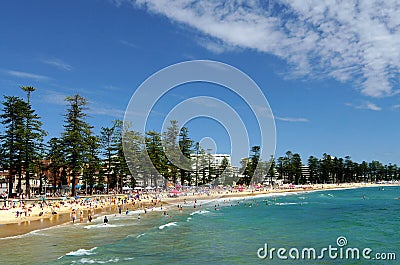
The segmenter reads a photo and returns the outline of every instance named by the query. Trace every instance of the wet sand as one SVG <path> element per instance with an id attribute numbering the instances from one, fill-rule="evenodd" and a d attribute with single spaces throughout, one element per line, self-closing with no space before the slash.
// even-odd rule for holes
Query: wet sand
<path id="1" fill-rule="evenodd" d="M 64 224 L 71 221 L 70 214 L 57 214 L 50 218 L 43 218 L 39 220 L 30 221 L 30 220 L 26 221 L 22 221 L 18 223 L 4 224 L 0 225 L 0 238 L 22 235 L 36 230 L 39 230 L 55 226 Z"/>
<path id="2" fill-rule="evenodd" d="M 59 214 L 55 214 L 49 217 L 44 217 L 40 219 L 36 220 L 28 220 L 17 222 L 19 223 L 0 224 L 0 238 L 10 237 L 17 236 L 29 233 L 38 230 L 49 228 L 54 226 L 65 225 L 72 223 L 71 213 L 63 213 Z M 91 217 L 95 218 L 99 216 L 109 214 L 113 214 L 118 212 L 118 207 L 106 207 L 104 208 L 93 209 L 94 213 Z M 87 216 L 87 211 L 84 211 L 84 223 L 88 222 Z M 80 222 L 79 217 L 75 220 L 76 224 Z"/>
<path id="3" fill-rule="evenodd" d="M 76 218 L 75 223 L 88 223 L 88 214 L 90 210 L 92 218 L 94 219 L 100 216 L 119 214 L 119 209 L 120 207 L 123 214 L 127 210 L 131 211 L 140 210 L 147 208 L 149 212 L 154 205 L 151 203 L 151 199 L 143 199 L 140 201 L 135 201 L 134 206 L 131 201 L 124 204 L 117 204 L 113 202 L 107 202 L 107 204 L 102 203 L 93 208 L 90 209 L 86 206 L 79 207 L 76 205 L 69 205 L 59 213 L 55 214 L 46 214 L 41 217 L 36 216 L 24 217 L 28 219 L 20 220 L 16 218 L 9 221 L 9 223 L 0 223 L 0 238 L 17 236 L 29 233 L 38 230 L 60 225 L 67 225 L 72 224 L 72 212 L 71 208 L 77 208 Z M 80 211 L 83 211 L 83 221 L 80 220 Z M 119 195 L 111 197 L 125 197 L 125 195 Z M 161 206 L 160 201 L 156 206 Z M 169 204 L 165 202 L 162 202 L 162 204 Z M 38 212 L 38 209 L 34 210 Z"/>

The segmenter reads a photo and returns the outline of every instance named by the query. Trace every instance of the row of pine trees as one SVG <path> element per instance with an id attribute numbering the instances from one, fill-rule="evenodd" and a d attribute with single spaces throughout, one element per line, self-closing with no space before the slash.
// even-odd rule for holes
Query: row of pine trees
<path id="1" fill-rule="evenodd" d="M 272 161 L 273 166 L 271 170 L 271 174 L 275 174 L 286 183 L 300 184 L 313 183 L 338 183 L 361 182 L 393 181 L 400 179 L 400 168 L 395 164 L 390 163 L 386 165 L 376 160 L 369 162 L 363 161 L 360 163 L 353 161 L 350 156 L 340 157 L 333 156 L 326 153 L 323 154 L 322 158 L 318 158 L 314 156 L 310 156 L 306 162 L 302 162 L 300 154 L 287 151 L 285 156 L 278 157 L 276 161 Z M 304 170 L 303 164 L 308 166 L 305 173 Z"/>
<path id="2" fill-rule="evenodd" d="M 179 128 L 177 121 L 172 121 L 165 132 L 148 131 L 143 135 L 130 129 L 128 125 L 119 120 L 114 121 L 110 127 L 102 127 L 98 135 L 93 134 L 94 128 L 87 122 L 87 100 L 78 94 L 65 98 L 66 106 L 63 129 L 60 137 L 52 137 L 45 143 L 47 134 L 42 128 L 42 122 L 31 104 L 31 95 L 36 89 L 30 86 L 20 87 L 26 94 L 26 99 L 14 96 L 4 96 L 2 111 L 0 117 L 3 128 L 0 135 L 0 168 L 8 171 L 8 194 L 13 193 L 14 180 L 16 179 L 16 193 L 25 192 L 27 197 L 31 196 L 31 181 L 33 177 L 40 180 L 39 193 L 43 192 L 43 188 L 48 182 L 56 191 L 71 184 L 71 193 L 74 197 L 77 193 L 76 186 L 79 182 L 84 184 L 84 189 L 90 194 L 97 190 L 108 193 L 112 190 L 121 191 L 123 186 L 134 187 L 138 178 L 144 176 L 145 184 L 158 185 L 159 175 L 175 184 L 202 185 L 223 177 L 225 183 L 232 184 L 234 180 L 239 184 L 250 184 L 252 179 L 261 180 L 277 176 L 285 182 L 297 184 L 314 183 L 336 183 L 366 181 L 391 180 L 399 180 L 400 168 L 394 164 L 384 165 L 378 161 L 356 163 L 348 156 L 340 158 L 326 154 L 320 159 L 310 155 L 307 163 L 303 163 L 300 154 L 289 151 L 285 155 L 276 159 L 272 158 L 268 161 L 260 161 L 260 146 L 252 146 L 252 156 L 243 159 L 241 169 L 242 177 L 238 179 L 229 172 L 230 166 L 226 159 L 219 165 L 210 165 L 210 155 L 196 142 L 189 138 L 189 131 L 187 127 Z M 308 165 L 308 171 L 305 175 L 303 164 Z M 195 159 L 190 157 L 196 153 Z"/>
<path id="3" fill-rule="evenodd" d="M 28 94 L 26 99 L 14 96 L 4 96 L 2 112 L 0 116 L 3 129 L 0 135 L 1 146 L 0 153 L 0 166 L 3 171 L 8 171 L 7 181 L 9 194 L 13 193 L 14 182 L 16 178 L 16 193 L 24 193 L 29 198 L 31 194 L 31 185 L 32 177 L 38 178 L 40 182 L 39 192 L 43 192 L 45 183 L 51 183 L 55 190 L 71 183 L 71 194 L 76 195 L 76 185 L 81 177 L 91 194 L 96 186 L 104 188 L 104 179 L 108 182 L 107 189 L 116 185 L 117 176 L 123 175 L 128 176 L 129 172 L 122 151 L 122 121 L 117 120 L 109 127 L 102 127 L 99 135 L 94 135 L 92 126 L 86 121 L 87 99 L 77 94 L 65 98 L 67 108 L 64 118 L 63 131 L 60 136 L 51 138 L 45 143 L 44 140 L 47 134 L 42 128 L 42 121 L 33 108 L 30 101 L 31 95 L 36 89 L 30 86 L 24 86 L 20 88 Z M 50 178 L 44 173 L 50 171 Z M 104 178 L 105 173 L 109 178 Z M 24 182 L 26 187 L 21 187 Z"/>
<path id="4" fill-rule="evenodd" d="M 33 176 L 40 180 L 39 193 L 43 192 L 44 186 L 48 183 L 53 187 L 53 191 L 61 190 L 61 188 L 71 186 L 71 193 L 74 197 L 77 193 L 76 184 L 83 183 L 88 195 L 98 190 L 108 193 L 112 190 L 121 191 L 123 186 L 134 187 L 139 176 L 145 176 L 146 183 L 157 185 L 160 174 L 165 178 L 175 183 L 191 182 L 192 164 L 189 155 L 194 152 L 193 142 L 188 135 L 188 130 L 185 126 L 179 129 L 177 121 L 172 121 L 164 134 L 154 131 L 148 131 L 144 135 L 129 129 L 129 124 L 124 127 L 123 122 L 119 120 L 114 121 L 110 127 L 102 127 L 98 136 L 94 134 L 94 128 L 87 122 L 87 100 L 78 94 L 66 97 L 66 112 L 64 118 L 63 131 L 59 137 L 52 137 L 45 143 L 47 134 L 42 128 L 41 118 L 37 115 L 30 102 L 31 93 L 35 91 L 35 87 L 21 87 L 27 94 L 27 100 L 14 96 L 4 96 L 2 112 L 0 116 L 3 129 L 0 135 L 1 146 L 0 153 L 0 166 L 3 171 L 8 171 L 8 193 L 13 194 L 14 180 L 16 179 L 16 193 L 25 193 L 27 197 L 31 196 L 31 181 Z M 197 144 L 197 152 L 204 154 L 199 162 L 203 169 L 202 177 L 196 178 L 196 185 L 210 181 L 210 169 L 205 175 L 205 151 Z M 24 182 L 26 187 L 21 187 Z"/>

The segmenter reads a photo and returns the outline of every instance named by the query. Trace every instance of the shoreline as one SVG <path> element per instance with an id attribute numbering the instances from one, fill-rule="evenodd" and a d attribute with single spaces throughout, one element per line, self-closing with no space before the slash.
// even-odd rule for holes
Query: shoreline
<path id="1" fill-rule="evenodd" d="M 125 195 L 104 196 L 104 198 L 108 197 L 109 201 L 103 201 L 95 207 L 84 204 L 82 205 L 75 203 L 68 204 L 56 214 L 47 213 L 41 216 L 37 216 L 38 211 L 32 211 L 31 216 L 23 217 L 19 219 L 9 214 L 6 218 L 3 214 L 3 210 L 0 211 L 0 239 L 10 238 L 24 235 L 39 230 L 47 229 L 56 226 L 72 224 L 72 214 L 74 208 L 76 213 L 76 223 L 88 223 L 88 214 L 90 211 L 93 218 L 100 218 L 105 215 L 115 214 L 119 214 L 120 209 L 124 211 L 144 211 L 144 209 L 150 210 L 156 208 L 165 207 L 166 212 L 179 204 L 189 206 L 197 201 L 197 204 L 207 203 L 212 201 L 226 199 L 238 199 L 250 197 L 259 197 L 269 194 L 279 196 L 280 194 L 300 192 L 309 192 L 329 190 L 348 189 L 371 187 L 399 186 L 399 184 L 381 184 L 359 183 L 353 183 L 351 184 L 323 184 L 313 185 L 312 188 L 307 187 L 299 188 L 264 189 L 259 191 L 251 190 L 238 192 L 220 191 L 214 190 L 207 195 L 203 194 L 195 194 L 180 196 L 175 198 L 163 197 L 162 199 L 155 201 L 149 197 L 142 199 L 136 203 L 132 202 L 120 203 Z M 81 211 L 83 214 L 83 219 L 80 215 Z"/>

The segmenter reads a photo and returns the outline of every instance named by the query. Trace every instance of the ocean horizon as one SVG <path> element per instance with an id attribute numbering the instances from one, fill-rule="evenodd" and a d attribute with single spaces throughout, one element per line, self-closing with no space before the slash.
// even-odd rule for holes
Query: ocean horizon
<path id="1" fill-rule="evenodd" d="M 176 205 L 169 207 L 166 214 L 162 211 L 150 211 L 146 214 L 141 214 L 139 220 L 137 211 L 108 215 L 109 223 L 104 225 L 102 216 L 94 219 L 92 223 L 67 224 L 34 231 L 27 234 L 1 239 L 1 263 L 8 264 L 206 264 L 342 264 L 364 264 L 368 262 L 376 262 L 396 264 L 400 239 L 398 231 L 400 220 L 397 213 L 400 209 L 400 186 L 376 187 L 268 194 L 241 198 L 228 198 L 197 202 L 196 209 L 191 201 L 184 205 L 181 213 Z"/>

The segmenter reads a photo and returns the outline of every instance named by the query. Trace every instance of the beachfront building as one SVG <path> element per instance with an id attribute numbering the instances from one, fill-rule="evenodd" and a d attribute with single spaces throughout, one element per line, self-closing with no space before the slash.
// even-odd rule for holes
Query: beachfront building
<path id="1" fill-rule="evenodd" d="M 49 180 L 50 176 L 49 170 L 44 169 L 48 166 L 49 160 L 43 160 L 40 167 L 35 168 L 34 172 L 31 172 L 30 179 L 30 194 L 32 195 L 39 194 L 41 191 L 44 192 L 50 188 Z M 27 195 L 26 188 L 26 177 L 23 166 L 21 168 L 21 172 L 17 174 L 17 172 L 12 175 L 12 192 L 11 196 L 15 196 L 19 195 L 19 191 L 20 192 Z M 9 183 L 10 174 L 9 170 L 4 168 L 0 168 L 0 193 L 8 193 L 9 189 L 8 187 Z"/>
<path id="2" fill-rule="evenodd" d="M 9 174 L 8 170 L 4 169 L 5 168 L 0 168 L 0 194 L 5 193 L 7 190 L 7 181 Z"/>
<path id="3" fill-rule="evenodd" d="M 230 154 L 191 154 L 190 157 L 192 161 L 193 165 L 193 170 L 196 170 L 196 164 L 200 169 L 201 164 L 201 160 L 205 161 L 206 162 L 212 166 L 220 166 L 222 165 L 224 160 L 229 164 L 227 165 L 231 165 L 231 158 Z"/>
<path id="4" fill-rule="evenodd" d="M 238 176 L 239 169 L 231 165 L 231 158 L 230 154 L 206 154 L 191 154 L 192 166 L 191 183 L 192 185 L 201 184 L 211 183 L 215 184 L 232 185 L 234 180 L 234 176 Z"/>
<path id="5" fill-rule="evenodd" d="M 161 189 L 166 187 L 167 180 L 161 175 L 158 175 L 155 177 L 144 176 L 143 174 L 138 174 L 138 175 L 136 178 L 136 187 L 144 189 L 149 189 L 150 187 L 154 189 Z"/>
<path id="6" fill-rule="evenodd" d="M 309 168 L 308 166 L 303 164 L 301 168 L 301 173 L 303 180 L 304 178 L 305 183 L 310 183 L 310 173 Z"/>

